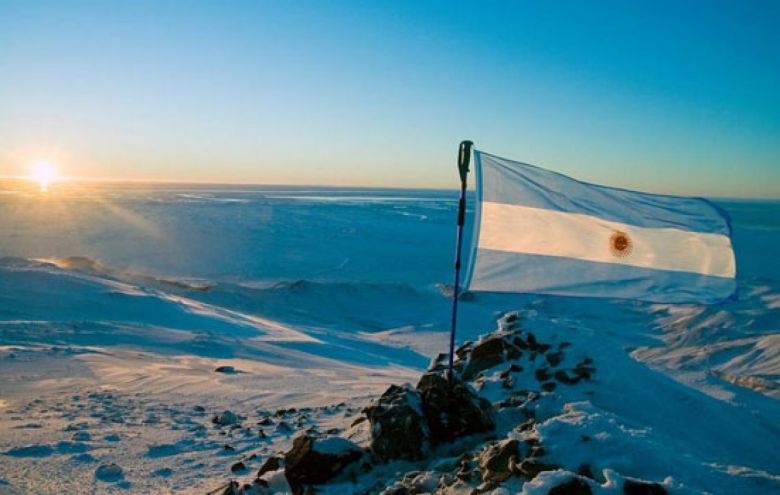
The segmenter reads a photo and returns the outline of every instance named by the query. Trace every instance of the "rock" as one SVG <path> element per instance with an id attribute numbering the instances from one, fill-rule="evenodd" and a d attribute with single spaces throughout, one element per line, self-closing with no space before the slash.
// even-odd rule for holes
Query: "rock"
<path id="1" fill-rule="evenodd" d="M 506 314 L 498 320 L 499 330 L 513 330 L 517 328 L 519 324 L 519 317 L 518 313 L 515 312 Z"/>
<path id="2" fill-rule="evenodd" d="M 589 484 L 581 478 L 575 477 L 569 481 L 551 488 L 547 495 L 591 495 L 592 491 Z"/>
<path id="3" fill-rule="evenodd" d="M 462 436 L 490 431 L 494 427 L 491 404 L 486 400 L 477 396 L 473 390 L 464 382 L 455 376 L 450 381 L 441 373 L 426 373 L 421 378 L 417 386 L 417 390 L 422 398 L 422 410 L 429 426 L 431 444 L 435 446 L 441 443 L 451 441 Z"/>
<path id="4" fill-rule="evenodd" d="M 288 434 L 293 432 L 293 428 L 286 422 L 284 421 L 280 421 L 277 425 L 275 429 L 276 432 L 282 434 Z"/>
<path id="5" fill-rule="evenodd" d="M 626 479 L 624 484 L 623 491 L 626 495 L 667 495 L 668 492 L 658 483 L 651 483 L 630 479 Z"/>
<path id="6" fill-rule="evenodd" d="M 278 470 L 281 466 L 281 458 L 273 456 L 267 459 L 260 468 L 257 474 L 258 478 L 268 472 L 272 472 Z"/>
<path id="7" fill-rule="evenodd" d="M 223 373 L 228 374 L 233 374 L 237 373 L 237 370 L 232 366 L 220 366 L 215 369 L 215 372 Z"/>
<path id="8" fill-rule="evenodd" d="M 5 452 L 6 455 L 14 457 L 47 457 L 53 454 L 55 450 L 52 446 L 44 444 L 34 444 L 32 445 L 22 446 L 13 448 Z"/>
<path id="9" fill-rule="evenodd" d="M 434 357 L 429 364 L 428 371 L 442 371 L 448 368 L 448 353 L 441 353 Z"/>
<path id="10" fill-rule="evenodd" d="M 468 360 L 463 371 L 463 378 L 469 380 L 475 377 L 480 372 L 493 367 L 503 362 L 507 359 L 513 359 L 521 356 L 521 351 L 509 341 L 506 335 L 494 334 L 480 340 L 475 344 L 468 357 Z"/>
<path id="11" fill-rule="evenodd" d="M 540 368 L 535 371 L 535 377 L 538 381 L 543 382 L 548 380 L 553 376 L 549 374 L 548 369 L 543 367 L 544 368 Z"/>
<path id="12" fill-rule="evenodd" d="M 534 459 L 525 459 L 516 467 L 519 473 L 528 480 L 531 480 L 537 476 L 540 472 L 547 471 L 551 471 L 557 469 L 558 467 L 554 465 L 545 464 Z"/>
<path id="13" fill-rule="evenodd" d="M 499 378 L 504 379 L 510 377 L 512 372 L 513 373 L 522 372 L 523 368 L 520 366 L 516 364 L 512 363 L 508 368 L 500 373 Z"/>
<path id="14" fill-rule="evenodd" d="M 392 384 L 375 403 L 366 408 L 365 412 L 371 426 L 371 450 L 380 459 L 384 461 L 394 459 L 417 460 L 423 457 L 429 447 L 429 440 L 430 432 L 422 408 L 422 402 L 419 393 L 408 385 L 401 387 Z"/>
<path id="15" fill-rule="evenodd" d="M 569 384 L 569 385 L 578 383 L 582 378 L 578 375 L 574 377 L 570 377 L 564 370 L 560 370 L 555 372 L 554 376 L 556 380 L 560 382 L 565 384 Z"/>
<path id="16" fill-rule="evenodd" d="M 348 465 L 358 460 L 363 456 L 363 452 L 357 445 L 343 438 L 333 437 L 318 439 L 305 434 L 301 434 L 294 438 L 291 450 L 286 453 L 284 458 L 285 466 L 285 475 L 294 495 L 303 495 L 305 485 L 325 483 L 337 475 Z"/>
<path id="17" fill-rule="evenodd" d="M 245 464 L 240 461 L 233 464 L 230 469 L 233 473 L 244 471 L 247 469 Z"/>
<path id="18" fill-rule="evenodd" d="M 240 492 L 239 487 L 239 483 L 235 481 L 230 481 L 222 492 L 220 492 L 220 495 L 239 495 Z"/>
<path id="19" fill-rule="evenodd" d="M 479 456 L 479 464 L 483 474 L 483 481 L 487 482 L 491 481 L 500 482 L 504 481 L 513 475 L 512 470 L 510 465 L 515 463 L 519 455 L 519 441 L 514 439 L 507 439 L 487 446 Z"/>
<path id="20" fill-rule="evenodd" d="M 238 424 L 241 420 L 238 415 L 229 410 L 227 410 L 222 413 L 218 415 L 215 415 L 212 419 L 212 423 L 223 426 Z"/>
<path id="21" fill-rule="evenodd" d="M 546 355 L 546 359 L 548 363 L 552 366 L 558 366 L 561 362 L 563 358 L 563 352 L 559 351 L 555 352 L 551 352 L 547 354 Z"/>
<path id="22" fill-rule="evenodd" d="M 398 484 L 385 489 L 380 495 L 412 495 L 415 493 L 405 486 L 400 484 Z"/>
<path id="23" fill-rule="evenodd" d="M 77 432 L 70 438 L 74 441 L 80 442 L 89 441 L 92 439 L 90 434 L 89 433 L 85 431 L 80 431 L 82 432 Z"/>
<path id="24" fill-rule="evenodd" d="M 123 471 L 121 467 L 116 464 L 112 463 L 110 464 L 105 464 L 101 465 L 96 469 L 95 473 L 95 477 L 99 480 L 105 482 L 115 482 L 123 479 Z"/>
<path id="25" fill-rule="evenodd" d="M 595 476 L 593 473 L 591 466 L 588 464 L 581 464 L 577 470 L 577 474 L 583 477 L 589 478 L 593 480 L 595 480 Z"/>
<path id="26" fill-rule="evenodd" d="M 590 358 L 586 358 L 586 359 L 576 365 L 574 371 L 577 376 L 582 379 L 589 380 L 595 371 L 595 367 L 592 366 L 592 361 Z"/>

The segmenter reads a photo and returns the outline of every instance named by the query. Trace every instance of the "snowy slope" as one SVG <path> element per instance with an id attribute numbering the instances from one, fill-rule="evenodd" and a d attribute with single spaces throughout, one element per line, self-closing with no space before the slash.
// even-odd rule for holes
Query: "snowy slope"
<path id="1" fill-rule="evenodd" d="M 256 431 L 214 429 L 210 419 L 226 410 L 260 421 L 278 409 L 314 408 L 288 417 L 289 422 L 344 430 L 357 410 L 392 383 L 414 382 L 434 354 L 446 349 L 454 200 L 449 192 L 167 187 L 76 187 L 51 192 L 47 197 L 5 182 L 0 211 L 0 304 L 0 493 L 54 493 L 63 488 L 74 493 L 200 493 L 219 484 L 242 457 L 251 471 L 269 454 L 288 447 L 291 433 L 274 422 L 262 440 Z M 615 301 L 480 295 L 463 302 L 459 341 L 466 341 L 493 329 L 497 316 L 508 310 L 525 310 L 532 330 L 549 338 L 564 338 L 601 363 L 595 395 L 563 416 L 553 416 L 546 432 L 562 460 L 579 454 L 567 445 L 573 430 L 602 430 L 612 437 L 602 454 L 626 475 L 658 480 L 671 476 L 678 484 L 718 493 L 764 492 L 777 486 L 780 466 L 773 449 L 780 441 L 780 270 L 771 249 L 780 239 L 780 206 L 776 203 L 725 203 L 734 216 L 741 300 L 720 307 L 674 307 Z M 122 476 L 107 482 L 96 474 L 99 465 L 119 464 Z M 558 407 L 583 397 L 559 396 Z M 233 366 L 235 373 L 215 373 L 218 366 Z"/>

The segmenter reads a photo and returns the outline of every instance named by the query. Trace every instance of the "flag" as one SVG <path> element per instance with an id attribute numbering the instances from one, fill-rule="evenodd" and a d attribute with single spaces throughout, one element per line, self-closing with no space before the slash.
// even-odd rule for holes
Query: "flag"
<path id="1" fill-rule="evenodd" d="M 474 150 L 477 187 L 477 204 L 464 289 L 472 291 L 511 292 L 631 299 L 662 303 L 716 303 L 735 297 L 736 263 L 731 241 L 731 227 L 728 215 L 709 201 L 698 198 L 651 194 L 585 183 L 557 173 Z"/>

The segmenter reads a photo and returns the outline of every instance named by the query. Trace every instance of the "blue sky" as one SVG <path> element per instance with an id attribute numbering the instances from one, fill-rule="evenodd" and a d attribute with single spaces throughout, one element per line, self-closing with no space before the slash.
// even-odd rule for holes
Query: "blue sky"
<path id="1" fill-rule="evenodd" d="M 486 151 L 532 163 L 590 181 L 655 192 L 737 197 L 780 197 L 780 2 L 230 2 L 122 1 L 100 2 L 0 0 L 0 176 L 24 175 L 31 160 L 46 158 L 57 162 L 61 175 L 121 179 L 456 188 L 455 156 L 459 140 L 469 138 Z"/>

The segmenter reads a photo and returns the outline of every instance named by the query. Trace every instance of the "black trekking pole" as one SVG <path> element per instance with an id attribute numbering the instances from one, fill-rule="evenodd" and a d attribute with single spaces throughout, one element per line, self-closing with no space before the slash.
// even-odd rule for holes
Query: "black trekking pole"
<path id="1" fill-rule="evenodd" d="M 458 208 L 457 229 L 455 263 L 454 284 L 452 298 L 452 311 L 450 341 L 448 368 L 448 379 L 452 381 L 453 375 L 454 351 L 457 320 L 457 313 L 460 288 L 460 274 L 463 230 L 465 220 L 467 177 L 469 170 L 471 151 L 473 144 L 471 141 L 465 140 L 460 143 L 458 158 L 458 167 L 461 183 L 460 196 Z"/>

